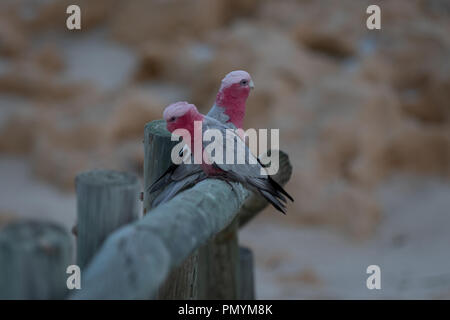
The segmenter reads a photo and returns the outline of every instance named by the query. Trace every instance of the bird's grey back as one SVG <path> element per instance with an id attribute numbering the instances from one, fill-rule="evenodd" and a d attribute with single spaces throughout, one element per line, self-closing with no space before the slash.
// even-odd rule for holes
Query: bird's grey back
<path id="1" fill-rule="evenodd" d="M 226 124 L 224 124 L 215 119 L 208 116 L 205 116 L 203 120 L 203 133 L 209 129 L 216 129 L 220 131 L 222 135 L 223 147 L 223 159 L 222 163 L 215 163 L 219 168 L 225 171 L 231 171 L 236 174 L 254 177 L 264 177 L 261 173 L 261 165 L 257 162 L 256 158 L 252 155 L 250 150 L 245 143 L 235 132 L 232 136 L 233 136 L 235 149 L 234 150 L 234 160 L 237 161 L 237 157 L 236 155 L 238 151 L 236 149 L 240 147 L 246 149 L 242 152 L 245 152 L 245 164 L 232 163 L 228 164 L 226 162 L 226 145 L 225 141 L 227 136 L 226 130 L 235 129 L 230 127 Z M 255 163 L 252 164 L 248 162 L 251 156 L 255 159 Z M 203 147 L 205 148 L 210 142 L 208 141 L 203 141 Z"/>
<path id="2" fill-rule="evenodd" d="M 210 110 L 207 115 L 208 117 L 213 118 L 224 124 L 228 122 L 230 119 L 230 118 L 225 112 L 225 108 L 222 107 L 217 105 L 218 104 L 214 104 Z"/>

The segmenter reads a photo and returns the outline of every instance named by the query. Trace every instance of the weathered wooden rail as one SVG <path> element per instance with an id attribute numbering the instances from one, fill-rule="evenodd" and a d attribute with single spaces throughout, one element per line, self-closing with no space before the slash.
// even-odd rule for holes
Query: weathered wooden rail
<path id="1" fill-rule="evenodd" d="M 67 294 L 66 277 L 66 267 L 72 263 L 72 241 L 67 231 L 52 223 L 32 221 L 23 221 L 9 225 L 0 231 L 0 299 L 61 299 Z"/>
<path id="2" fill-rule="evenodd" d="M 234 184 L 234 190 L 226 183 L 218 180 L 208 179 L 181 193 L 170 201 L 155 208 L 151 208 L 151 197 L 144 192 L 143 207 L 144 217 L 138 211 L 139 186 L 137 177 L 129 174 L 103 170 L 81 173 L 76 180 L 78 218 L 77 235 L 77 262 L 82 269 L 81 289 L 72 291 L 67 298 L 75 299 L 254 299 L 253 258 L 251 251 L 238 245 L 238 229 L 250 220 L 268 204 L 259 195 L 250 195 L 240 184 Z M 145 160 L 144 165 L 144 190 L 165 171 L 169 164 L 172 141 L 162 121 L 154 121 L 146 125 L 144 143 Z M 0 296 L 7 298 L 21 297 L 39 299 L 64 297 L 67 292 L 55 284 L 38 294 L 30 295 L 25 294 L 29 288 L 22 285 L 21 294 L 14 293 L 13 285 L 0 275 L 0 284 L 8 282 L 7 292 L 0 285 Z M 280 172 L 273 178 L 283 185 L 289 180 L 292 169 L 286 154 L 280 151 Z M 54 262 L 60 282 L 62 268 L 71 263 L 67 256 L 71 246 L 63 246 L 59 260 Z M 0 230 L 0 246 L 12 246 L 19 231 L 10 231 L 6 234 Z M 11 251 L 15 261 L 22 261 L 29 251 L 20 247 Z M 0 251 L 0 268 L 10 265 L 9 254 Z M 34 262 L 31 258 L 20 264 L 33 269 Z M 27 235 L 23 241 L 32 242 L 37 239 Z M 46 269 L 46 263 L 40 269 Z"/>

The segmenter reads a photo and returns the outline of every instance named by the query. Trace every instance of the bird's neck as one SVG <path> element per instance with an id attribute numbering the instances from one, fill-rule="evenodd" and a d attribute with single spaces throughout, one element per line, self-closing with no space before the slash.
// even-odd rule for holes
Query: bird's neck
<path id="1" fill-rule="evenodd" d="M 243 128 L 243 121 L 245 114 L 246 101 L 248 96 L 248 92 L 242 92 L 239 94 L 235 94 L 230 90 L 222 90 L 217 94 L 215 104 L 224 109 L 224 113 L 229 117 L 228 123 L 229 122 L 233 123 L 237 128 Z"/>

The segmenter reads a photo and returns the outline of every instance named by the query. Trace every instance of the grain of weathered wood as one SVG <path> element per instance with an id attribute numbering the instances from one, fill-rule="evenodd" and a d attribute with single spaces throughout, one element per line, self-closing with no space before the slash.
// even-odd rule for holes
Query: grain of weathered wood
<path id="1" fill-rule="evenodd" d="M 138 179 L 134 174 L 107 170 L 94 170 L 79 174 L 76 178 L 77 206 L 77 263 L 81 268 L 85 267 L 102 244 L 106 237 L 116 229 L 139 218 L 139 212 L 138 201 L 140 188 Z"/>
<path id="2" fill-rule="evenodd" d="M 234 184 L 235 192 L 223 181 L 208 179 L 181 193 L 170 201 L 157 207 L 141 219 L 119 229 L 109 236 L 102 247 L 83 274 L 82 281 L 82 289 L 74 293 L 70 298 L 79 299 L 145 299 L 154 295 L 171 270 L 179 265 L 195 250 L 206 243 L 213 236 L 230 224 L 248 194 L 246 190 L 239 184 Z"/>
<path id="3" fill-rule="evenodd" d="M 158 299 L 165 300 L 175 300 L 198 299 L 198 255 L 196 250 L 179 266 L 171 270 L 163 285 L 159 290 L 158 295 Z"/>
<path id="4" fill-rule="evenodd" d="M 254 268 L 253 253 L 249 248 L 243 247 L 239 247 L 239 253 L 240 269 L 239 278 L 240 282 L 239 291 L 239 299 L 246 300 L 255 300 L 254 272 Z"/>
<path id="5" fill-rule="evenodd" d="M 166 129 L 166 123 L 162 120 L 157 120 L 146 124 L 144 132 L 145 136 L 144 141 L 144 190 L 163 174 L 171 164 L 171 151 L 174 145 L 178 143 L 177 141 L 171 141 L 171 135 Z M 195 251 L 178 267 L 172 270 L 168 278 L 161 287 L 158 296 L 159 299 L 197 299 L 197 252 Z M 152 208 L 151 203 L 157 194 L 157 192 L 150 194 L 144 191 L 144 214 L 148 213 Z"/>
<path id="6" fill-rule="evenodd" d="M 223 231 L 218 234 L 199 251 L 199 274 L 200 284 L 199 295 L 200 299 L 220 300 L 227 299 L 238 299 L 239 293 L 239 262 L 238 239 L 238 216 Z"/>
<path id="7" fill-rule="evenodd" d="M 156 120 L 146 124 L 144 131 L 144 191 L 143 210 L 145 215 L 151 208 L 151 203 L 158 194 L 157 192 L 150 194 L 146 191 L 149 186 L 164 173 L 171 164 L 171 151 L 174 145 L 178 143 L 177 141 L 171 141 L 171 135 L 166 128 L 166 124 L 164 120 Z"/>
<path id="8" fill-rule="evenodd" d="M 8 225 L 0 231 L 0 299 L 63 299 L 67 291 L 66 281 L 67 279 L 66 268 L 72 264 L 72 241 L 68 232 L 61 227 L 48 222 L 22 221 Z"/>

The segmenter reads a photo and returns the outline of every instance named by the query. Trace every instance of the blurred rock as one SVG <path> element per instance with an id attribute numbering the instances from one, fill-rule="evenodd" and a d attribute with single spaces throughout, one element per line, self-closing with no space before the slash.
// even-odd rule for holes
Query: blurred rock
<path id="1" fill-rule="evenodd" d="M 365 19 L 365 11 L 361 10 L 364 6 L 355 5 L 353 1 L 349 0 L 336 2 L 332 1 L 326 1 L 310 2 L 306 4 L 306 10 L 301 10 L 300 17 L 294 30 L 294 37 L 302 44 L 315 52 L 331 57 L 339 59 L 349 57 L 356 54 L 358 41 L 365 29 L 362 24 Z"/>
<path id="2" fill-rule="evenodd" d="M 20 21 L 15 11 L 11 9 L 0 10 L 0 54 L 9 57 L 13 57 L 21 54 L 27 49 L 28 45 L 28 35 L 23 25 Z"/>
<path id="3" fill-rule="evenodd" d="M 279 279 L 283 282 L 293 283 L 297 283 L 301 285 L 304 285 L 319 286 L 323 284 L 323 282 L 314 269 L 310 268 L 304 268 L 306 269 L 299 270 L 297 273 L 285 275 L 280 276 Z"/>
<path id="4" fill-rule="evenodd" d="M 166 74 L 168 69 L 173 62 L 174 57 L 177 53 L 175 47 L 171 45 L 167 45 L 159 43 L 148 43 L 140 50 L 138 58 L 139 62 L 135 73 L 135 79 L 138 81 L 147 81 L 156 79 L 160 78 Z"/>
<path id="5" fill-rule="evenodd" d="M 52 74 L 61 72 L 64 68 L 65 64 L 61 53 L 56 46 L 47 45 L 43 47 L 37 52 L 35 58 L 37 66 L 38 65 L 45 71 Z"/>
<path id="6" fill-rule="evenodd" d="M 16 111 L 8 116 L 4 123 L 0 128 L 0 153 L 15 154 L 28 154 L 32 148 L 34 143 L 34 136 L 36 132 L 36 124 L 37 126 L 36 114 L 28 108 Z"/>
<path id="7" fill-rule="evenodd" d="M 164 1 L 160 1 L 132 0 L 134 1 L 121 2 L 115 9 L 110 21 L 113 35 L 115 39 L 124 43 L 135 45 L 144 42 L 150 41 L 169 42 L 179 38 L 191 36 L 198 36 L 221 25 L 223 20 L 222 15 L 222 1 L 197 0 L 189 1 L 176 1 L 172 0 Z"/>
<path id="8" fill-rule="evenodd" d="M 381 209 L 376 199 L 371 191 L 356 187 L 341 180 L 319 180 L 312 175 L 306 175 L 298 172 L 297 178 L 293 184 L 293 188 L 301 191 L 293 206 L 298 214 L 291 220 L 308 225 L 330 225 L 355 238 L 366 238 L 372 235 L 376 229 L 381 218 Z"/>
<path id="9" fill-rule="evenodd" d="M 52 145 L 52 141 L 46 140 L 45 135 L 37 140 L 31 156 L 33 173 L 38 177 L 57 186 L 61 189 L 67 191 L 74 191 L 74 178 L 79 172 L 96 168 L 105 168 L 116 169 L 107 163 L 109 161 L 114 161 L 114 158 L 99 145 L 98 150 L 93 150 L 89 152 L 66 148 L 56 148 Z M 104 159 L 103 161 L 95 160 L 97 159 Z"/>
<path id="10" fill-rule="evenodd" d="M 21 64 L 11 69 L 10 71 L 0 75 L 0 93 L 6 93 L 33 98 L 39 100 L 65 100 L 73 98 L 90 89 L 81 83 L 75 84 L 67 84 L 63 83 L 58 79 L 53 78 L 49 75 L 39 70 L 34 66 Z"/>
<path id="11" fill-rule="evenodd" d="M 103 167 L 114 169 L 130 170 L 140 172 L 143 164 L 142 137 L 145 124 L 150 121 L 161 118 L 163 109 L 172 101 L 179 100 L 180 93 L 177 88 L 160 86 L 148 87 L 144 90 L 131 90 L 122 96 L 97 100 L 85 101 L 90 107 L 61 112 L 50 110 L 41 116 L 39 126 L 35 131 L 36 139 L 32 152 L 32 161 L 34 172 L 41 178 L 51 182 L 66 190 L 72 190 L 75 176 L 80 171 Z"/>
<path id="12" fill-rule="evenodd" d="M 440 123 L 450 121 L 450 108 L 448 108 L 448 102 L 450 98 L 450 64 L 448 60 L 450 53 L 450 44 L 445 40 L 444 31 L 438 26 L 434 26 L 422 20 L 396 27 L 389 35 L 385 36 L 380 58 L 391 67 L 390 81 L 399 94 L 402 107 L 407 114 L 423 122 Z"/>
<path id="13" fill-rule="evenodd" d="M 391 138 L 380 148 L 379 153 L 375 159 L 372 159 L 372 165 L 380 168 L 379 170 L 384 173 L 383 178 L 396 172 L 408 172 L 423 175 L 433 175 L 450 178 L 450 128 L 437 128 L 424 130 L 422 126 L 413 125 L 409 126 L 406 125 L 397 129 Z"/>
<path id="14" fill-rule="evenodd" d="M 121 142 L 122 140 L 133 139 L 137 141 L 141 141 L 143 136 L 144 127 L 147 122 L 162 118 L 162 114 L 165 107 L 174 101 L 182 100 L 184 95 L 182 89 L 172 86 L 167 86 L 160 85 L 156 86 L 131 90 L 123 94 L 110 108 L 105 115 L 103 125 L 106 129 L 113 142 Z"/>
<path id="15" fill-rule="evenodd" d="M 99 109 L 89 108 L 76 113 L 66 114 L 62 113 L 48 112 L 42 118 L 37 135 L 44 140 L 56 150 L 75 150 L 88 151 L 102 145 L 109 145 L 107 130 L 104 121 L 103 113 Z"/>
<path id="16" fill-rule="evenodd" d="M 82 9 L 82 31 L 70 32 L 65 28 L 65 10 L 70 1 L 49 0 L 45 1 L 10 1 L 0 3 L 0 102 L 7 112 L 0 112 L 0 152 L 31 156 L 34 174 L 66 190 L 73 189 L 73 179 L 78 171 L 102 167 L 140 172 L 143 163 L 142 136 L 144 123 L 161 117 L 164 106 L 182 99 L 194 103 L 203 112 L 207 112 L 213 103 L 222 78 L 232 70 L 245 69 L 253 76 L 255 87 L 248 100 L 244 128 L 280 128 L 280 147 L 289 153 L 295 172 L 286 189 L 297 199 L 289 208 L 288 223 L 329 225 L 357 238 L 372 235 L 382 215 L 374 190 L 391 176 L 401 173 L 449 178 L 450 78 L 449 6 L 445 0 L 403 0 L 382 2 L 382 33 L 365 29 L 366 9 L 370 0 L 355 1 L 233 0 L 152 1 L 84 0 L 78 3 Z M 26 99 L 27 108 L 14 103 L 13 99 Z"/>

